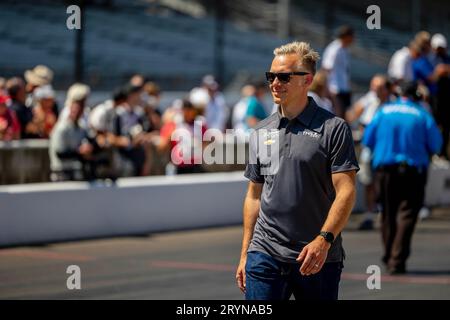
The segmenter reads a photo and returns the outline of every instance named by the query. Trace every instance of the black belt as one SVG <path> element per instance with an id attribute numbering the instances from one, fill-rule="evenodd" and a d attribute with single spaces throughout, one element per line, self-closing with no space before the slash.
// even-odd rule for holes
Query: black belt
<path id="1" fill-rule="evenodd" d="M 376 170 L 378 171 L 389 172 L 397 172 L 404 173 L 409 172 L 418 173 L 420 174 L 426 172 L 427 168 L 423 166 L 412 166 L 407 163 L 403 162 L 401 163 L 385 165 L 378 166 Z"/>

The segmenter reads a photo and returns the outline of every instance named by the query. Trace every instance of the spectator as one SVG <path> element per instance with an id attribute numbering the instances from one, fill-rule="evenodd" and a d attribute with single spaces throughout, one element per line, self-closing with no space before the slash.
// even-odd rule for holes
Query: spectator
<path id="1" fill-rule="evenodd" d="M 145 77 L 143 75 L 139 74 L 134 74 L 130 79 L 129 83 L 133 86 L 142 88 L 144 85 L 146 81 Z"/>
<path id="2" fill-rule="evenodd" d="M 98 105 L 93 108 L 89 115 L 89 127 L 95 130 L 97 133 L 102 134 L 112 133 L 114 129 L 114 124 L 115 112 L 118 107 L 122 104 L 126 102 L 127 96 L 124 88 L 120 87 L 120 88 L 115 89 L 112 95 L 112 99 L 109 99 Z"/>
<path id="3" fill-rule="evenodd" d="M 0 141 L 8 141 L 18 139 L 20 138 L 20 124 L 18 120 L 14 111 L 7 106 L 10 104 L 10 99 L 7 95 L 0 94 Z"/>
<path id="4" fill-rule="evenodd" d="M 44 65 L 37 65 L 31 70 L 27 70 L 24 74 L 25 79 L 27 83 L 26 85 L 26 89 L 28 96 L 25 104 L 29 107 L 35 106 L 36 102 L 34 98 L 34 91 L 39 87 L 49 85 L 51 86 L 54 74 L 51 69 Z M 58 116 L 59 112 L 58 106 L 55 99 L 53 107 L 52 108 L 54 113 Z"/>
<path id="5" fill-rule="evenodd" d="M 389 101 L 391 97 L 391 84 L 387 77 L 381 74 L 377 74 L 371 79 L 370 86 L 370 90 L 357 101 L 347 112 L 346 117 L 349 122 L 358 121 L 361 126 L 361 129 L 364 129 L 371 121 L 374 115 L 380 106 L 385 103 Z"/>
<path id="6" fill-rule="evenodd" d="M 254 85 L 255 90 L 253 95 L 249 97 L 248 102 L 247 110 L 245 116 L 245 120 L 247 128 L 255 128 L 256 124 L 267 117 L 267 115 L 264 104 L 264 97 L 268 90 L 268 86 L 267 86 L 266 82 L 259 82 Z"/>
<path id="7" fill-rule="evenodd" d="M 437 86 L 435 103 L 434 115 L 443 135 L 443 144 L 440 156 L 450 161 L 449 152 L 450 120 L 450 74 L 449 70 L 450 62 L 450 58 L 447 52 L 447 39 L 441 34 L 434 34 L 431 40 L 431 44 L 433 51 L 432 60 L 433 66 L 446 66 L 448 72 L 443 72 L 441 76 L 438 79 L 436 85 Z"/>
<path id="8" fill-rule="evenodd" d="M 2 77 L 0 77 L 0 95 L 5 95 L 6 93 L 6 79 Z"/>
<path id="9" fill-rule="evenodd" d="M 162 125 L 160 106 L 161 92 L 160 87 L 156 83 L 152 82 L 147 82 L 144 86 L 144 111 L 145 115 L 144 120 L 144 129 L 146 132 L 159 131 Z"/>
<path id="10" fill-rule="evenodd" d="M 219 86 L 213 76 L 208 75 L 203 78 L 202 85 L 207 92 L 209 96 L 209 100 L 206 107 L 205 114 L 206 120 L 206 124 L 209 129 L 217 129 L 223 132 L 225 129 L 225 125 L 228 114 L 226 105 L 225 100 L 223 94 L 219 90 Z"/>
<path id="11" fill-rule="evenodd" d="M 249 84 L 244 86 L 241 90 L 241 98 L 236 104 L 233 108 L 232 117 L 232 125 L 235 130 L 239 129 L 240 130 L 247 130 L 246 117 L 247 110 L 248 106 L 248 102 L 251 96 L 255 95 L 255 87 Z"/>
<path id="12" fill-rule="evenodd" d="M 388 74 L 397 84 L 404 81 L 408 82 L 413 80 L 413 73 L 412 64 L 414 60 L 420 58 L 420 48 L 416 41 L 412 40 L 406 48 L 406 46 L 398 50 L 393 54 L 389 63 L 388 70 Z"/>
<path id="13" fill-rule="evenodd" d="M 417 81 L 426 85 L 429 91 L 431 100 L 431 105 L 434 110 L 435 104 L 435 100 L 437 92 L 437 83 L 441 77 L 444 77 L 449 74 L 450 70 L 449 66 L 444 63 L 440 63 L 434 66 L 431 61 L 430 50 L 431 47 L 429 35 L 425 32 L 416 35 L 416 42 L 417 40 L 421 49 L 421 56 L 413 61 L 412 67 L 413 69 L 413 77 L 414 81 Z"/>
<path id="14" fill-rule="evenodd" d="M 308 92 L 308 96 L 312 97 L 315 101 L 317 105 L 323 108 L 328 111 L 333 113 L 333 108 L 332 103 L 329 98 L 330 95 L 327 84 L 327 74 L 324 70 L 319 70 L 315 75 L 312 83 L 310 87 Z"/>
<path id="15" fill-rule="evenodd" d="M 54 111 L 53 107 L 55 102 L 55 93 L 50 85 L 46 85 L 39 87 L 34 90 L 34 100 L 36 101 L 36 105 L 32 108 L 33 116 L 31 122 L 27 126 L 28 137 L 33 138 L 39 138 L 48 139 L 53 128 L 57 120 L 57 116 Z"/>
<path id="16" fill-rule="evenodd" d="M 371 123 L 373 117 L 382 105 L 390 101 L 391 97 L 391 85 L 386 76 L 378 74 L 372 78 L 369 91 L 357 101 L 347 113 L 347 117 L 348 121 L 359 121 L 361 132 L 364 133 L 364 128 Z M 372 230 L 374 227 L 374 222 L 378 212 L 378 208 L 376 198 L 376 192 L 373 177 L 374 173 L 371 167 L 371 152 L 369 148 L 363 147 L 359 158 L 360 170 L 357 175 L 357 177 L 365 189 L 366 212 L 362 221 L 358 228 L 361 230 Z"/>
<path id="17" fill-rule="evenodd" d="M 89 160 L 93 160 L 94 146 L 89 142 L 87 130 L 79 125 L 79 118 L 83 115 L 85 103 L 83 99 L 78 102 L 75 96 L 70 105 L 66 105 L 67 110 L 67 116 L 59 119 L 51 135 L 50 140 L 49 152 L 51 165 L 51 181 L 84 180 L 89 177 L 87 167 Z"/>
<path id="18" fill-rule="evenodd" d="M 33 116 L 32 109 L 25 105 L 26 99 L 26 95 L 25 82 L 21 78 L 17 77 L 13 77 L 7 81 L 6 86 L 8 92 L 11 99 L 11 104 L 10 108 L 15 111 L 20 124 L 21 130 L 21 138 L 24 139 L 30 138 L 33 136 L 31 133 L 29 124 L 31 123 Z"/>
<path id="19" fill-rule="evenodd" d="M 420 31 L 415 35 L 414 40 L 417 43 L 421 50 L 421 54 L 425 56 L 428 60 L 430 58 L 429 53 L 430 55 L 431 47 L 431 34 L 427 31 Z"/>
<path id="20" fill-rule="evenodd" d="M 143 131 L 143 117 L 141 113 L 136 110 L 141 102 L 140 96 L 141 92 L 141 87 L 134 86 L 130 84 L 127 84 L 124 89 L 125 94 L 127 97 L 126 101 L 117 107 L 114 122 L 113 134 L 118 137 L 123 141 L 119 149 L 120 158 L 124 165 L 124 169 L 121 175 L 129 175 L 138 176 L 142 175 L 142 171 L 145 160 L 145 151 L 141 143 L 141 139 Z M 125 168 L 130 168 L 131 170 Z"/>
<path id="21" fill-rule="evenodd" d="M 329 44 L 324 51 L 323 57 L 322 68 L 328 72 L 328 86 L 331 96 L 335 113 L 339 117 L 344 118 L 346 111 L 351 104 L 350 62 L 350 55 L 347 48 L 354 42 L 354 30 L 348 26 L 341 26 L 338 31 L 338 38 Z"/>
<path id="22" fill-rule="evenodd" d="M 401 93 L 402 97 L 396 101 L 385 105 L 376 115 L 364 132 L 363 144 L 371 149 L 373 154 L 372 165 L 376 172 L 375 178 L 378 188 L 382 205 L 382 235 L 384 247 L 383 261 L 391 274 L 402 274 L 406 272 L 406 261 L 410 254 L 411 239 L 419 212 L 423 204 L 427 171 L 431 154 L 439 152 L 442 144 L 442 138 L 432 116 L 425 111 L 416 103 L 420 98 L 417 94 L 417 83 L 403 83 Z"/>
<path id="23" fill-rule="evenodd" d="M 201 164 L 202 156 L 201 149 L 203 145 L 202 138 L 206 130 L 205 121 L 199 117 L 199 112 L 190 101 L 184 99 L 181 103 L 181 109 L 182 111 L 181 118 L 176 117 L 171 121 L 167 122 L 161 129 L 161 139 L 157 149 L 161 152 L 167 152 L 171 149 L 171 160 L 176 169 L 176 174 L 199 173 L 204 171 Z M 194 129 L 196 125 L 200 126 L 198 132 Z"/>
<path id="24" fill-rule="evenodd" d="M 74 83 L 68 90 L 63 110 L 62 111 L 60 117 L 67 118 L 70 112 L 69 110 L 72 103 L 74 101 L 80 102 L 83 106 L 83 113 L 78 120 L 79 121 L 79 125 L 85 129 L 89 129 L 89 110 L 87 107 L 87 100 L 90 94 L 90 87 L 84 84 L 80 83 Z"/>

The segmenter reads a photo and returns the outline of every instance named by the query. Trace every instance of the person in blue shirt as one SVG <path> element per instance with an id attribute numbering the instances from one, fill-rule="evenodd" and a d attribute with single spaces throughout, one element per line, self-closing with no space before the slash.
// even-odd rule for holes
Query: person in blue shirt
<path id="1" fill-rule="evenodd" d="M 418 104 L 421 98 L 417 82 L 402 83 L 401 90 L 401 97 L 397 100 L 382 106 L 364 132 L 362 143 L 371 149 L 373 155 L 372 162 L 375 172 L 375 180 L 378 189 L 380 202 L 382 206 L 382 236 L 384 247 L 383 261 L 387 266 L 388 272 L 392 274 L 406 273 L 406 261 L 409 256 L 412 236 L 419 212 L 423 204 L 427 172 L 431 154 L 439 153 L 442 143 L 442 137 L 433 117 Z"/>
<path id="2" fill-rule="evenodd" d="M 255 92 L 248 100 L 248 104 L 246 113 L 245 118 L 246 124 L 248 128 L 253 128 L 260 121 L 266 118 L 267 114 L 263 102 L 263 100 L 267 91 L 267 84 L 264 82 L 260 82 L 255 84 Z"/>

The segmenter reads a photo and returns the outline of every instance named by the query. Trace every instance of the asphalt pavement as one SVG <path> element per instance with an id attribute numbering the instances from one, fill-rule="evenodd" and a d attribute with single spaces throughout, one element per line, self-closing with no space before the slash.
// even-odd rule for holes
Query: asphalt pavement
<path id="1" fill-rule="evenodd" d="M 240 250 L 242 230 L 239 225 L 214 228 L 153 234 L 146 236 L 90 240 L 29 247 L 0 248 L 0 299 L 195 299 L 221 299 L 242 300 L 243 296 L 235 284 L 234 276 Z M 413 239 L 412 253 L 408 265 L 408 275 L 391 276 L 386 273 L 381 263 L 381 240 L 379 230 L 358 231 L 357 227 L 362 215 L 353 215 L 343 233 L 344 245 L 347 255 L 340 288 L 340 299 L 432 299 L 450 299 L 450 209 L 434 209 L 431 218 L 418 223 Z M 373 277 L 369 279 L 374 273 L 367 273 L 369 265 L 369 272 L 380 268 L 381 276 L 378 289 Z M 78 284 L 80 289 L 68 289 Z"/>

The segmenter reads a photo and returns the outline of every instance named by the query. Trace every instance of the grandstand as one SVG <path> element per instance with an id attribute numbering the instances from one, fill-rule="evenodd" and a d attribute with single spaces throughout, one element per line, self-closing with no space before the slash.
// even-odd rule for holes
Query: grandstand
<path id="1" fill-rule="evenodd" d="M 220 54 L 215 46 L 218 25 L 215 16 L 215 9 L 209 1 L 188 1 L 184 3 L 196 4 L 202 9 L 198 15 L 187 7 L 184 11 L 180 1 L 149 1 L 145 0 L 125 1 L 117 0 L 98 3 L 88 0 L 84 9 L 83 26 L 84 43 L 83 54 L 84 81 L 96 89 L 108 90 L 136 72 L 142 73 L 158 81 L 171 90 L 186 90 L 197 84 L 202 75 L 216 72 L 217 55 Z M 352 48 L 352 78 L 355 88 L 363 88 L 374 73 L 385 71 L 390 55 L 409 41 L 411 30 L 405 30 L 408 18 L 403 18 L 398 21 L 392 18 L 395 7 L 383 7 L 382 30 L 369 30 L 365 27 L 367 16 L 361 5 L 356 7 L 347 1 L 340 1 L 331 7 L 329 1 L 290 1 L 288 31 L 284 37 L 277 33 L 278 2 L 261 0 L 245 2 L 225 1 L 225 21 L 223 25 L 223 73 L 219 77 L 228 85 L 237 79 L 261 76 L 270 63 L 273 48 L 289 40 L 298 39 L 309 41 L 321 52 L 332 36 L 332 30 L 344 23 L 352 25 L 357 31 L 357 42 Z M 2 41 L 2 58 L 0 62 L 0 74 L 7 77 L 21 73 L 37 64 L 48 64 L 55 72 L 54 86 L 64 90 L 73 82 L 75 49 L 75 31 L 66 29 L 66 3 L 62 1 L 39 1 L 3 1 L 0 5 L 0 34 Z M 448 32 L 448 21 L 439 27 L 444 34 Z M 441 1 L 431 1 L 445 16 L 446 11 L 437 6 Z M 436 16 L 436 22 L 442 21 Z"/>

